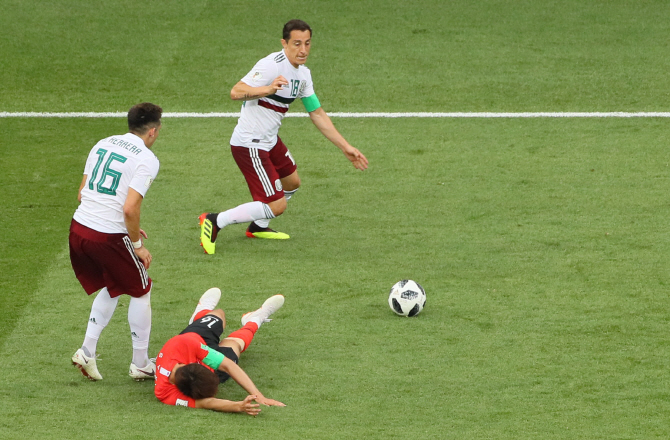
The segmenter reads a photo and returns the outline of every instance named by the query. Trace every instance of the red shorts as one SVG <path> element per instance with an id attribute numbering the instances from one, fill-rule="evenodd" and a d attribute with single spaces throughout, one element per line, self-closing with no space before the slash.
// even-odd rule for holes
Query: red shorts
<path id="1" fill-rule="evenodd" d="M 285 196 L 280 179 L 288 176 L 295 172 L 297 167 L 289 151 L 278 136 L 277 143 L 269 152 L 256 148 L 248 148 L 231 145 L 232 154 L 239 168 L 244 175 L 254 201 L 260 201 L 264 203 L 269 203 Z"/>
<path id="2" fill-rule="evenodd" d="M 110 234 L 99 232 L 84 226 L 72 219 L 69 237 L 69 246 L 71 263 L 76 276 L 87 294 L 91 294 L 107 286 L 111 298 L 124 294 L 134 297 L 143 296 L 151 290 L 152 283 L 142 262 L 135 253 L 130 239 L 127 234 Z"/>

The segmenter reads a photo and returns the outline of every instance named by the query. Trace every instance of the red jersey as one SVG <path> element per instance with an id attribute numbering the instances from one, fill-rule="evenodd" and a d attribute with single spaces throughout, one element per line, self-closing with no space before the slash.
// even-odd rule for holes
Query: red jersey
<path id="1" fill-rule="evenodd" d="M 203 338 L 196 333 L 186 333 L 174 337 L 167 341 L 158 355 L 156 361 L 156 375 L 154 392 L 157 398 L 162 402 L 169 405 L 174 405 L 187 406 L 193 408 L 195 407 L 195 400 L 180 392 L 176 385 L 170 383 L 169 378 L 173 369 L 176 364 L 188 364 L 197 363 L 203 365 L 211 371 L 215 371 L 201 361 L 209 354 Z"/>

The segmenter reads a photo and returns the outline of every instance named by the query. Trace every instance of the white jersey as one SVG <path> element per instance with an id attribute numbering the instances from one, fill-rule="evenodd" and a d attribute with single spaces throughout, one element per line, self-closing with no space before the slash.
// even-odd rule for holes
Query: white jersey
<path id="1" fill-rule="evenodd" d="M 74 215 L 74 220 L 87 227 L 103 233 L 127 233 L 123 213 L 123 209 L 130 187 L 144 196 L 159 172 L 159 161 L 152 151 L 146 146 L 141 138 L 131 133 L 122 135 L 112 136 L 98 142 L 89 153 L 86 163 L 84 173 L 88 177 L 81 192 L 81 202 Z"/>
<path id="2" fill-rule="evenodd" d="M 252 87 L 258 87 L 270 85 L 277 77 L 282 76 L 287 80 L 289 84 L 274 94 L 259 99 L 246 101 L 242 105 L 240 118 L 230 140 L 231 145 L 250 148 L 256 148 L 268 151 L 276 144 L 278 131 L 281 125 L 282 120 L 290 105 L 296 98 L 305 98 L 314 94 L 313 85 L 310 70 L 301 64 L 297 69 L 291 64 L 283 51 L 271 54 L 257 62 L 253 68 L 241 81 Z"/>

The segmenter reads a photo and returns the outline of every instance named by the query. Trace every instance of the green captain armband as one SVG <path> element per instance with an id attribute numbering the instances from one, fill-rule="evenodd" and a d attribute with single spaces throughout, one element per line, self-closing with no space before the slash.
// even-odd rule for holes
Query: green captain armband
<path id="1" fill-rule="evenodd" d="M 314 94 L 307 97 L 301 99 L 304 106 L 307 112 L 311 112 L 316 110 L 321 107 L 318 97 Z"/>
<path id="2" fill-rule="evenodd" d="M 203 359 L 203 363 L 216 371 L 220 365 L 223 361 L 225 357 L 223 354 L 209 347 L 204 344 L 201 344 L 201 348 L 209 352 L 208 353 L 207 356 Z"/>

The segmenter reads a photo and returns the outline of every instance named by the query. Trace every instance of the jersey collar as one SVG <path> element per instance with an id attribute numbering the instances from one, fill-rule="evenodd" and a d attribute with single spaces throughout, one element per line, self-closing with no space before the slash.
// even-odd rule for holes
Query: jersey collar
<path id="1" fill-rule="evenodd" d="M 129 132 L 125 135 L 134 139 L 132 140 L 138 140 L 134 143 L 136 143 L 139 145 L 143 146 L 148 149 L 148 148 L 144 142 L 144 140 L 135 134 L 130 132 Z"/>

